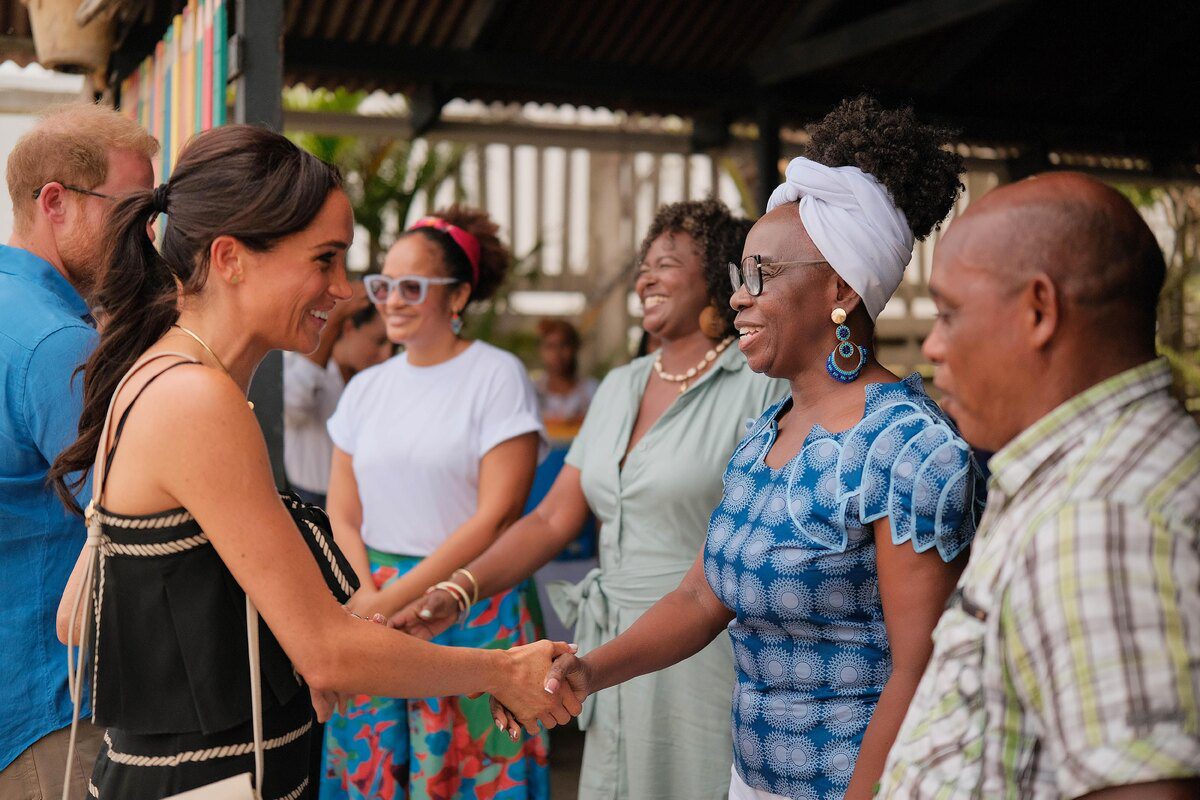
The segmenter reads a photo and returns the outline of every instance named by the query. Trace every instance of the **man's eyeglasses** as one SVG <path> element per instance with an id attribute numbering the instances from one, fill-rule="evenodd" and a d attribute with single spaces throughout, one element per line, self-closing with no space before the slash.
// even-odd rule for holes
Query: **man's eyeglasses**
<path id="1" fill-rule="evenodd" d="M 65 189 L 82 194 L 110 200 L 115 199 L 114 195 L 105 194 L 81 187 L 55 181 Z M 33 199 L 38 199 L 45 186 L 44 185 L 33 192 Z"/>
<path id="2" fill-rule="evenodd" d="M 743 259 L 740 264 L 730 262 L 728 265 L 732 289 L 735 294 L 744 284 L 750 296 L 758 296 L 762 293 L 764 281 L 762 271 L 764 264 L 761 255 L 753 254 Z M 823 260 L 794 260 L 792 261 L 782 261 L 766 262 L 765 266 L 771 267 L 793 265 L 811 265 L 827 263 Z"/>
<path id="3" fill-rule="evenodd" d="M 459 283 L 458 279 L 417 276 L 400 276 L 396 278 L 375 274 L 364 277 L 363 282 L 368 298 L 377 305 L 385 304 L 393 290 L 398 292 L 401 300 L 410 305 L 419 305 L 425 301 L 429 285 L 447 285 Z"/>

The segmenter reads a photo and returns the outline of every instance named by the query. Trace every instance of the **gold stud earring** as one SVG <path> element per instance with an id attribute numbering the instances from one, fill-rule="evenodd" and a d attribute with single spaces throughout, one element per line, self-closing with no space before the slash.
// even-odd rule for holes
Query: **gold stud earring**
<path id="1" fill-rule="evenodd" d="M 832 311 L 831 318 L 834 324 L 840 325 L 844 323 L 847 318 L 847 314 L 845 310 L 839 307 L 837 307 Z"/>
<path id="2" fill-rule="evenodd" d="M 240 283 L 241 279 L 241 274 L 234 274 L 230 279 L 230 283 L 234 285 Z"/>

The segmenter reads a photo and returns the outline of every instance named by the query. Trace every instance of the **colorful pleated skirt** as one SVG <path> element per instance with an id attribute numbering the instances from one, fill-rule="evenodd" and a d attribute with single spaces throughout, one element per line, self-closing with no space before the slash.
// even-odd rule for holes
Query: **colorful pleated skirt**
<path id="1" fill-rule="evenodd" d="M 544 731 L 532 737 L 525 734 L 516 742 L 495 728 L 486 695 L 473 700 L 461 697 L 404 700 L 357 695 L 344 714 L 337 714 L 326 724 L 323 774 L 320 793 L 321 800 L 549 800 L 548 738 Z M 503 649 L 536 641 L 542 634 L 541 612 L 532 580 L 473 605 L 464 626 L 456 626 L 434 639 L 434 643 L 450 646 Z M 367 548 L 373 577 L 381 589 L 419 564 L 420 558 L 386 553 Z"/>

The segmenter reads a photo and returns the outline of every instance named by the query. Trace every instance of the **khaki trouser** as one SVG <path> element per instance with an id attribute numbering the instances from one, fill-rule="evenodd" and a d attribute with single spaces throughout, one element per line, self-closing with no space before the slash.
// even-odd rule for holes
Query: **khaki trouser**
<path id="1" fill-rule="evenodd" d="M 69 726 L 45 736 L 26 749 L 8 766 L 0 772 L 0 800 L 61 800 L 70 733 Z M 74 800 L 89 800 L 88 785 L 96 759 L 102 746 L 104 729 L 80 719 L 78 727 L 74 761 L 71 771 L 71 788 L 70 797 Z"/>

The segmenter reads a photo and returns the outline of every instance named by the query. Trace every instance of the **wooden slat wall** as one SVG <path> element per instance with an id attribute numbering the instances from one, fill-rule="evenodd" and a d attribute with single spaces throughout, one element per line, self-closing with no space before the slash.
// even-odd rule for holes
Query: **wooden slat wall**
<path id="1" fill-rule="evenodd" d="M 619 158 L 616 185 L 599 185 L 591 176 L 595 159 L 603 151 L 558 145 L 529 145 L 513 140 L 487 144 L 474 139 L 465 143 L 469 150 L 457 186 L 467 203 L 488 208 L 518 258 L 526 258 L 540 242 L 542 246 L 531 258 L 539 274 L 529 287 L 541 291 L 581 292 L 587 296 L 588 313 L 583 314 L 585 324 L 632 328 L 638 319 L 626 311 L 627 302 L 608 302 L 629 292 L 631 280 L 614 280 L 613 275 L 632 274 L 634 256 L 654 211 L 663 200 L 677 198 L 700 199 L 714 191 L 738 213 L 743 213 L 736 187 L 724 171 L 717 156 L 627 152 L 611 152 L 605 156 Z M 925 241 L 918 244 L 903 283 L 879 322 L 876 337 L 881 362 L 898 372 L 929 371 L 919 350 L 933 323 L 932 304 L 928 297 L 928 279 L 939 231 Z M 596 252 L 597 235 L 588 235 L 582 261 L 571 256 L 578 230 L 618 238 L 620 255 L 621 263 L 599 263 Z M 974 170 L 966 176 L 966 189 L 955 212 L 1002 180 L 999 172 Z M 558 181 L 562 196 L 551 211 L 550 181 Z M 620 209 L 614 218 L 598 218 L 593 208 Z M 608 304 L 603 319 L 590 319 L 592 308 Z M 602 193 L 619 192 L 619 202 L 598 202 Z M 505 178 L 506 187 L 498 193 L 489 189 L 489 182 Z M 529 323 L 511 315 L 502 325 L 517 326 Z M 582 204 L 574 195 L 585 183 L 589 188 Z M 532 214 L 535 223 L 523 222 L 523 214 Z M 601 360 L 610 360 L 617 354 L 601 354 Z M 523 150 L 531 147 L 532 157 Z"/>

